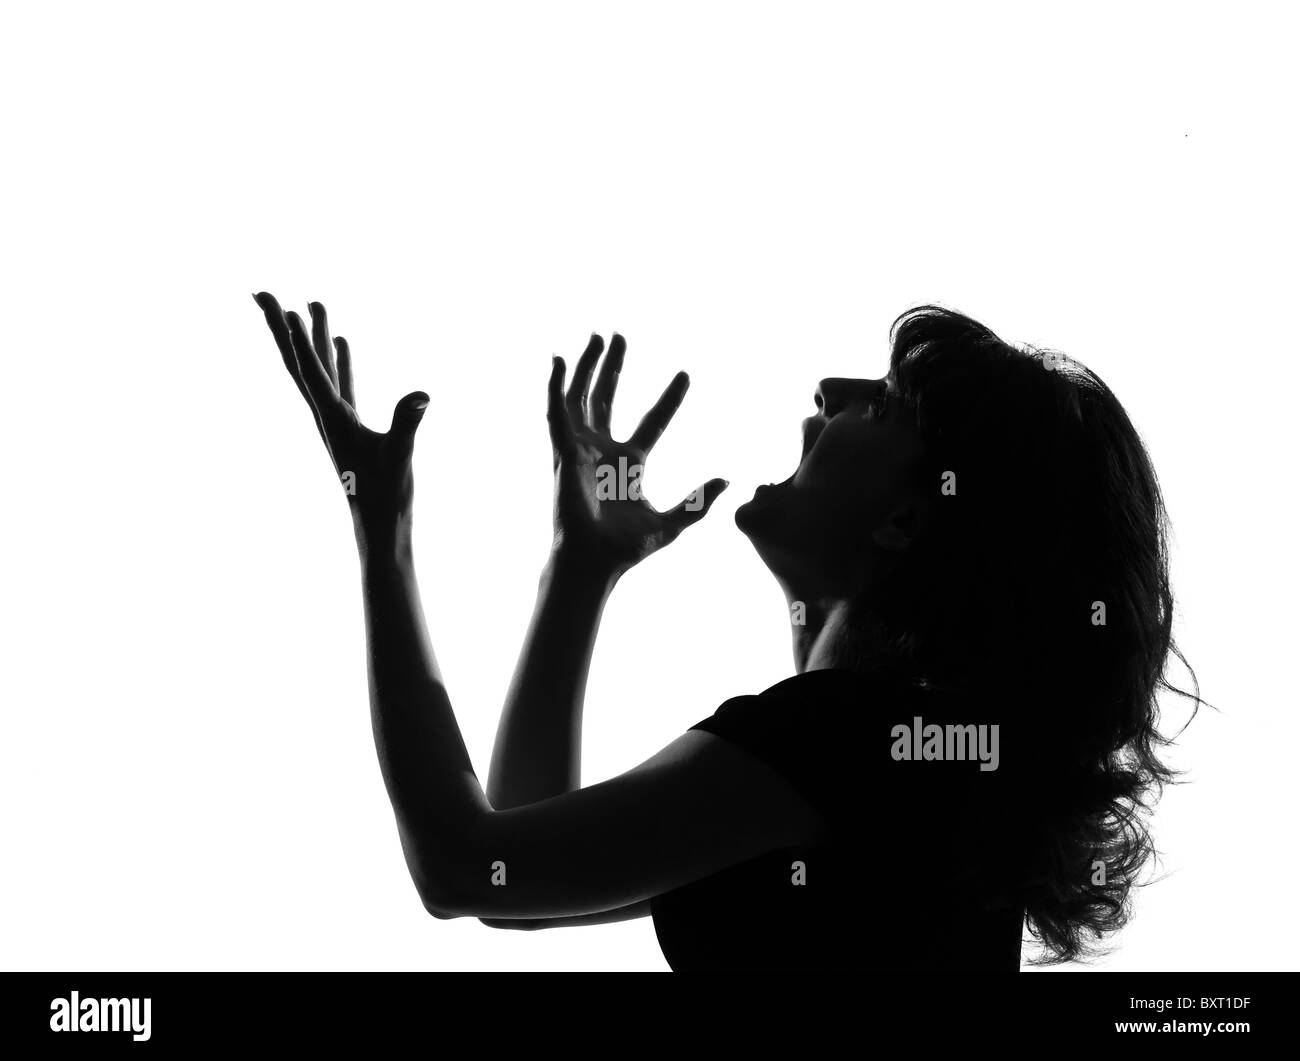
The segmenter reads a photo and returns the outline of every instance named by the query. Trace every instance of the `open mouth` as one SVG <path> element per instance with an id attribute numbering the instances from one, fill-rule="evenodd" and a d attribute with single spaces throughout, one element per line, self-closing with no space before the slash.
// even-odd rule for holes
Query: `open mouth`
<path id="1" fill-rule="evenodd" d="M 771 483 L 759 485 L 756 489 L 760 491 L 772 489 L 790 484 L 794 477 L 794 473 L 786 479 L 778 483 Z"/>
<path id="2" fill-rule="evenodd" d="M 795 470 L 785 480 L 759 485 L 755 492 L 773 489 L 789 485 L 797 475 L 815 446 L 817 440 L 825 426 L 825 422 L 815 417 L 811 417 L 802 422 L 802 441 L 800 458 Z"/>

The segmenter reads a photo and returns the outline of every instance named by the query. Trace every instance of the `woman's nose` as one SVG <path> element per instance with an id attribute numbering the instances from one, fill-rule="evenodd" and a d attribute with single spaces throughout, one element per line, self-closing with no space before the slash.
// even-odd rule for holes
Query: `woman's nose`
<path id="1" fill-rule="evenodd" d="M 827 378 L 820 381 L 815 392 L 814 400 L 822 415 L 828 419 L 832 417 L 853 401 L 855 395 L 860 395 L 866 381 L 843 378 Z"/>

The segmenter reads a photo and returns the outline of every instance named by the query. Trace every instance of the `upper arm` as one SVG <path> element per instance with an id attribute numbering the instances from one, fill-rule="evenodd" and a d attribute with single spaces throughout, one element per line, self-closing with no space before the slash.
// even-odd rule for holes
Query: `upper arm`
<path id="1" fill-rule="evenodd" d="M 607 781 L 520 807 L 499 811 L 483 809 L 459 837 L 436 847 L 415 835 L 419 863 L 428 868 L 418 875 L 438 885 L 422 891 L 426 906 L 439 917 L 522 918 L 568 918 L 631 907 L 677 887 L 772 850 L 812 842 L 824 832 L 824 820 L 776 770 L 720 737 L 691 729 L 637 767 Z"/>

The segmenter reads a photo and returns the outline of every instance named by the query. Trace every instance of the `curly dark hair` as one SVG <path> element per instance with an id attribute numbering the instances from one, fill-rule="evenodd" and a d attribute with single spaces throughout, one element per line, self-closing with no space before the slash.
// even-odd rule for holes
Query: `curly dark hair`
<path id="1" fill-rule="evenodd" d="M 888 644 L 923 680 L 994 698 L 1019 729 L 1020 747 L 1015 839 L 993 871 L 1013 883 L 1031 935 L 1043 952 L 1031 965 L 1087 959 L 1131 916 L 1131 893 L 1155 852 L 1146 822 L 1153 804 L 1178 773 L 1161 761 L 1160 750 L 1172 742 L 1158 731 L 1159 695 L 1168 690 L 1201 705 L 1198 686 L 1189 694 L 1165 679 L 1171 656 L 1188 665 L 1171 636 L 1174 603 L 1168 571 L 1168 520 L 1156 475 L 1142 441 L 1118 399 L 1095 373 L 1052 350 L 1008 344 L 979 322 L 941 306 L 922 305 L 902 313 L 891 326 L 890 376 L 896 395 L 911 409 L 925 443 L 927 481 L 949 485 L 935 519 L 872 602 Z"/>

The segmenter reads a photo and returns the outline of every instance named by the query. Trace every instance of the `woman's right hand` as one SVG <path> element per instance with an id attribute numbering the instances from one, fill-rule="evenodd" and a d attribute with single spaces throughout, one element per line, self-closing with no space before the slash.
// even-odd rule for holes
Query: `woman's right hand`
<path id="1" fill-rule="evenodd" d="M 685 372 L 678 373 L 626 442 L 616 442 L 610 435 L 611 409 L 627 344 L 616 332 L 597 374 L 595 369 L 605 344 L 595 333 L 578 361 L 568 391 L 564 389 L 566 369 L 564 359 L 555 356 L 548 391 L 548 415 L 555 473 L 555 549 L 573 557 L 599 574 L 615 578 L 652 553 L 673 541 L 685 528 L 702 519 L 728 482 L 719 478 L 709 480 L 672 509 L 660 513 L 645 500 L 641 487 L 645 460 L 680 405 L 690 382 Z"/>

